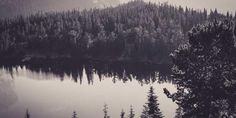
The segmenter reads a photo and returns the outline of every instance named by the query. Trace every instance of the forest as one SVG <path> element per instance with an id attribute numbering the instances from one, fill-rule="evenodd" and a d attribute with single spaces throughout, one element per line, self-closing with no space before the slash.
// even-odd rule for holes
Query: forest
<path id="1" fill-rule="evenodd" d="M 84 68 L 89 84 L 93 83 L 93 73 L 98 73 L 100 80 L 100 76 L 119 77 L 115 80 L 126 82 L 131 74 L 141 84 L 166 81 L 173 82 L 176 86 L 177 92 L 171 93 L 167 88 L 163 88 L 164 94 L 179 106 L 176 112 L 175 118 L 232 118 L 236 117 L 236 52 L 236 16 L 229 13 L 224 14 L 218 13 L 217 9 L 209 11 L 205 9 L 201 10 L 197 10 L 169 5 L 166 3 L 146 3 L 142 1 L 131 1 L 126 4 L 122 4 L 115 7 L 110 7 L 102 9 L 74 10 L 65 12 L 45 13 L 39 13 L 25 17 L 20 16 L 10 19 L 4 19 L 0 21 L 0 51 L 1 63 L 12 61 L 16 62 L 19 61 L 25 63 L 5 66 L 10 72 L 16 67 L 29 69 L 35 72 L 50 72 L 60 76 L 66 74 L 71 75 L 74 81 L 82 83 L 80 79 Z M 143 107 L 141 118 L 162 118 L 163 116 L 159 107 L 158 98 L 155 94 L 151 86 L 148 95 L 148 100 Z M 171 75 L 167 80 L 163 71 L 156 73 L 155 64 L 172 64 Z M 87 63 L 77 68 L 78 59 L 102 61 L 115 62 L 106 64 L 100 63 L 93 65 Z M 104 118 L 109 118 L 107 104 L 103 108 L 104 114 Z M 128 118 L 134 118 L 135 114 L 131 106 Z M 134 62 L 130 66 L 136 69 L 132 71 L 127 63 L 120 62 Z M 62 64 L 66 58 L 71 64 Z M 25 117 L 29 118 L 30 116 L 27 109 Z M 74 111 L 72 117 L 77 118 L 77 113 Z M 135 62 L 140 62 L 145 65 L 138 66 Z M 122 110 L 120 117 L 124 118 L 125 114 Z M 157 74 L 162 80 L 156 80 Z M 146 65 L 151 63 L 155 66 Z M 161 70 L 165 70 L 160 66 Z M 74 68 L 69 67 L 74 65 Z M 148 80 L 145 78 L 152 78 Z M 138 69 L 144 69 L 145 71 Z"/>
<path id="2" fill-rule="evenodd" d="M 230 20 L 218 21 L 216 20 L 203 25 L 198 25 L 192 28 L 188 34 L 187 43 L 181 45 L 174 51 L 170 54 L 173 64 L 171 78 L 174 83 L 177 87 L 177 92 L 172 93 L 167 89 L 163 87 L 163 91 L 167 97 L 173 100 L 178 106 L 176 110 L 175 118 L 236 118 L 236 92 L 235 94 L 236 86 L 236 53 L 235 55 L 236 47 L 236 25 Z M 148 101 L 143 107 L 143 111 L 140 117 L 143 118 L 162 118 L 163 116 L 159 107 L 158 98 L 155 94 L 151 86 L 148 95 Z M 104 118 L 111 118 L 108 114 L 108 108 L 106 104 L 104 107 Z M 131 106 L 128 118 L 132 118 L 136 117 Z M 124 111 L 122 111 L 120 117 L 124 118 Z M 73 116 L 77 117 L 75 111 Z"/>
<path id="3" fill-rule="evenodd" d="M 203 24 L 216 19 L 220 20 L 227 19 L 235 20 L 236 16 L 229 13 L 226 15 L 219 13 L 216 9 L 209 12 L 206 10 L 194 10 L 192 9 L 169 5 L 166 3 L 148 3 L 141 1 L 131 1 L 126 4 L 122 4 L 115 7 L 109 7 L 102 9 L 98 9 L 94 8 L 81 11 L 76 9 L 71 11 L 48 13 L 42 13 L 40 12 L 26 17 L 20 16 L 13 18 L 0 20 L 0 54 L 2 62 L 11 61 L 19 61 L 23 62 L 35 59 L 53 59 L 66 58 L 85 59 L 109 61 L 128 61 L 147 62 L 159 64 L 170 64 L 171 60 L 168 55 L 181 44 L 186 42 L 187 32 L 194 26 L 198 24 Z"/>

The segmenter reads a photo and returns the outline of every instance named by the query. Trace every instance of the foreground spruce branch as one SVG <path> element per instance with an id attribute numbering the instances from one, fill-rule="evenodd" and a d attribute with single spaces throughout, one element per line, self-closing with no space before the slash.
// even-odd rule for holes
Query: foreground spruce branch
<path id="1" fill-rule="evenodd" d="M 236 94 L 236 59 L 235 50 L 236 52 L 235 41 L 236 32 L 235 26 L 231 21 L 225 20 L 227 21 L 221 22 L 216 21 L 205 25 L 199 25 L 193 28 L 189 33 L 189 37 L 188 44 L 179 47 L 171 56 L 173 60 L 174 65 L 172 69 L 173 77 L 174 81 L 176 81 L 178 91 L 174 94 L 170 94 L 166 88 L 164 90 L 168 97 L 172 98 L 179 106 L 177 113 L 180 116 L 186 117 L 207 118 L 217 118 L 226 117 L 230 118 L 236 117 L 236 100 L 235 102 Z"/>

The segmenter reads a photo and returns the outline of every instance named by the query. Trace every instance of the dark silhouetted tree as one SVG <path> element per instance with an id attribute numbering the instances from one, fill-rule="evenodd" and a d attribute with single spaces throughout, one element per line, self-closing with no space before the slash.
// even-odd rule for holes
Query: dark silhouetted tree
<path id="1" fill-rule="evenodd" d="M 128 116 L 128 118 L 134 118 L 135 115 L 132 105 L 130 107 L 130 112 Z"/>
<path id="2" fill-rule="evenodd" d="M 181 107 L 179 107 L 176 109 L 176 113 L 174 118 L 183 118 L 183 112 L 182 114 L 183 109 L 182 111 Z"/>
<path id="3" fill-rule="evenodd" d="M 74 111 L 72 115 L 72 118 L 78 118 L 77 115 L 76 111 Z"/>
<path id="4" fill-rule="evenodd" d="M 183 117 L 210 118 L 218 118 L 222 116 L 233 117 L 235 116 L 236 92 L 236 72 L 235 70 L 236 66 L 235 43 L 234 26 L 232 22 L 227 20 L 223 21 L 216 21 L 203 25 L 198 25 L 192 29 L 189 33 L 188 43 L 179 47 L 171 56 L 173 60 L 174 65 L 172 69 L 173 77 L 177 85 L 177 93 L 171 94 L 166 88 L 164 91 L 168 97 L 172 98 L 179 106 Z M 215 15 L 217 12 L 215 10 Z"/>
<path id="5" fill-rule="evenodd" d="M 104 106 L 103 113 L 104 111 L 104 118 L 110 118 L 110 116 L 108 116 L 108 107 L 106 103 Z"/>
<path id="6" fill-rule="evenodd" d="M 148 109 L 147 105 L 142 106 L 144 107 L 143 111 L 140 117 L 143 118 L 151 118 L 148 112 L 149 111 L 149 107 Z"/>
<path id="7" fill-rule="evenodd" d="M 141 115 L 141 118 L 161 118 L 163 117 L 161 112 L 159 108 L 159 104 L 157 98 L 159 98 L 155 95 L 153 87 L 150 87 L 150 89 L 148 95 L 148 102 L 144 105 L 144 109 Z"/>
<path id="8" fill-rule="evenodd" d="M 30 118 L 30 114 L 28 108 L 26 111 L 25 118 Z"/>
<path id="9" fill-rule="evenodd" d="M 125 113 L 123 109 L 122 110 L 120 116 L 121 118 L 125 118 Z"/>

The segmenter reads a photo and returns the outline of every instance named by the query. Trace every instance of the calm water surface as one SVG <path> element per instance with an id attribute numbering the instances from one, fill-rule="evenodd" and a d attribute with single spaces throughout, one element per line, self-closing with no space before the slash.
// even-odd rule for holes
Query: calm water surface
<path id="1" fill-rule="evenodd" d="M 93 69 L 89 71 L 84 68 L 83 67 L 79 75 L 71 73 L 55 74 L 58 71 L 50 72 L 51 71 L 45 72 L 39 69 L 38 71 L 34 71 L 24 66 L 17 66 L 10 69 L 9 68 L 1 67 L 0 72 L 0 118 L 24 118 L 26 110 L 28 108 L 32 118 L 71 118 L 73 110 L 77 112 L 79 118 L 103 118 L 103 108 L 104 104 L 108 104 L 108 114 L 113 118 L 119 118 L 121 110 L 124 109 L 127 116 L 129 113 L 130 105 L 132 105 L 135 112 L 135 117 L 140 117 L 144 105 L 147 101 L 147 93 L 150 87 L 153 86 L 158 97 L 158 100 L 160 104 L 159 108 L 160 108 L 165 118 L 172 118 L 174 117 L 177 106 L 172 100 L 167 98 L 163 92 L 163 88 L 166 88 L 172 92 L 176 91 L 175 85 L 167 81 L 154 81 L 136 80 L 138 78 L 150 79 L 152 76 L 142 76 L 142 73 L 136 74 L 129 73 L 124 70 L 122 75 L 117 76 L 111 72 L 107 72 L 107 74 L 100 74 Z M 155 78 L 160 79 L 159 72 L 154 73 Z M 122 77 L 122 79 L 118 78 Z"/>

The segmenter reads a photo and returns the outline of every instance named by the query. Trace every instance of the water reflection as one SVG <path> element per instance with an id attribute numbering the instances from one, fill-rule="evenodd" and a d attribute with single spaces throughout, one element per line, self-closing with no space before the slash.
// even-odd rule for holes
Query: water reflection
<path id="1" fill-rule="evenodd" d="M 123 64 L 119 63 L 115 64 L 91 63 L 83 63 L 63 64 L 59 63 L 49 64 L 50 63 L 40 64 L 35 63 L 33 64 L 23 64 L 5 65 L 1 67 L 0 71 L 7 79 L 11 80 L 14 84 L 13 90 L 18 98 L 11 108 L 5 110 L 4 112 L 0 110 L 0 117 L 9 118 L 13 118 L 21 116 L 24 117 L 26 113 L 26 109 L 29 109 L 30 117 L 35 118 L 56 118 L 54 117 L 60 118 L 71 117 L 73 111 L 77 111 L 78 117 L 85 118 L 95 118 L 104 117 L 103 108 L 104 104 L 109 105 L 109 110 L 108 112 L 110 117 L 115 118 L 120 117 L 121 110 L 129 114 L 131 104 L 135 113 L 135 117 L 139 117 L 143 110 L 142 106 L 147 102 L 147 93 L 151 85 L 155 88 L 155 93 L 157 93 L 161 111 L 165 117 L 174 117 L 175 111 L 177 105 L 167 98 L 163 92 L 163 88 L 167 88 L 172 92 L 176 91 L 175 87 L 168 78 L 168 71 L 167 67 L 159 67 L 137 64 Z M 162 68 L 160 71 L 157 69 Z"/>
<path id="2" fill-rule="evenodd" d="M 0 111 L 3 111 L 4 113 L 5 109 L 7 109 L 17 101 L 17 97 L 15 91 L 14 92 L 14 87 L 13 80 L 8 78 L 10 77 L 5 75 L 3 75 L 5 74 L 0 71 L 0 104 L 1 108 L 0 106 Z"/>
<path id="3" fill-rule="evenodd" d="M 93 75 L 95 74 L 99 76 L 99 81 L 102 81 L 104 77 L 105 78 L 111 77 L 114 84 L 118 81 L 123 81 L 121 82 L 125 83 L 129 81 L 137 80 L 141 85 L 146 84 L 152 83 L 157 81 L 159 83 L 167 83 L 165 82 L 171 83 L 169 65 L 154 65 L 135 63 L 88 63 L 90 62 L 82 63 L 58 63 L 56 62 L 52 63 L 31 63 L 4 65 L 1 66 L 6 70 L 12 75 L 14 69 L 16 72 L 21 69 L 31 71 L 31 73 L 39 73 L 44 74 L 49 76 L 53 74 L 54 76 L 58 77 L 62 82 L 66 76 L 72 77 L 72 79 L 77 83 L 78 81 L 81 85 L 83 82 L 82 78 L 83 76 L 83 71 L 85 71 L 85 75 L 87 78 L 87 83 L 89 84 L 93 84 L 94 79 Z M 51 77 L 47 78 L 40 78 L 43 79 L 51 79 Z"/>

